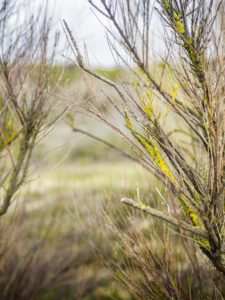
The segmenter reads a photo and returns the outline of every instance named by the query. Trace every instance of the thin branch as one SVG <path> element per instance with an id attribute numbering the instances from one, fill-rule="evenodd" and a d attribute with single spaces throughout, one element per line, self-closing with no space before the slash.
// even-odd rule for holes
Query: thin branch
<path id="1" fill-rule="evenodd" d="M 144 204 L 133 200 L 134 199 L 127 198 L 123 198 L 122 197 L 121 202 L 133 207 L 134 208 L 144 212 L 154 217 L 156 217 L 173 225 L 177 227 L 177 228 L 181 228 L 195 235 L 199 236 L 203 238 L 208 238 L 208 235 L 206 231 L 196 228 L 195 228 L 188 224 L 180 220 L 176 220 L 176 219 L 163 213 Z"/>

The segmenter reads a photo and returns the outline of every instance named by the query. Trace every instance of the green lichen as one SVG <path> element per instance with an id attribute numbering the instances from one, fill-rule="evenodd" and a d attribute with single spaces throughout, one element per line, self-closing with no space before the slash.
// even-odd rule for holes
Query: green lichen
<path id="1" fill-rule="evenodd" d="M 180 88 L 180 84 L 177 84 L 173 86 L 172 91 L 171 98 L 173 102 L 175 99 L 176 99 L 178 91 Z"/>
<path id="2" fill-rule="evenodd" d="M 143 111 L 147 114 L 150 119 L 154 119 L 155 117 L 155 113 L 154 108 L 152 102 L 152 95 L 150 90 L 148 89 L 147 89 L 141 93 L 139 88 L 137 84 L 133 80 L 132 85 L 136 93 L 137 93 L 138 98 L 140 101 Z"/>
<path id="3" fill-rule="evenodd" d="M 150 102 L 152 99 L 152 94 L 150 90 L 147 90 L 146 94 L 147 96 L 147 98 Z"/>
<path id="4" fill-rule="evenodd" d="M 180 197 L 181 204 L 184 212 L 186 216 L 187 217 L 189 218 L 194 226 L 200 228 L 201 225 L 200 224 L 198 216 L 191 205 L 190 204 L 185 196 L 185 195 L 182 194 Z"/>
<path id="5" fill-rule="evenodd" d="M 133 126 L 132 120 L 128 114 L 129 113 L 125 112 L 125 118 L 126 124 L 128 129 L 132 130 Z"/>
<path id="6" fill-rule="evenodd" d="M 163 0 L 163 3 L 165 8 L 168 13 L 172 12 L 171 11 L 171 6 L 169 2 L 169 0 Z"/>
<path id="7" fill-rule="evenodd" d="M 185 33 L 185 28 L 183 22 L 180 21 L 180 20 L 176 20 L 178 21 L 175 21 L 175 27 L 178 33 L 182 35 Z"/>
<path id="8" fill-rule="evenodd" d="M 211 251 L 211 247 L 209 241 L 207 239 L 199 238 L 198 242 L 200 246 L 200 247 L 204 248 L 207 252 L 210 252 Z"/>
<path id="9" fill-rule="evenodd" d="M 187 38 L 189 39 L 186 39 L 183 45 L 185 50 L 186 50 L 190 60 L 191 60 L 193 70 L 196 75 L 201 83 L 202 83 L 203 79 L 204 58 L 202 54 L 199 50 L 197 50 L 194 46 L 193 40 L 191 38 Z"/>
<path id="10" fill-rule="evenodd" d="M 145 210 L 146 208 L 146 207 L 142 202 L 140 208 L 141 210 Z"/>
<path id="11" fill-rule="evenodd" d="M 3 129 L 0 128 L 0 151 L 2 150 L 9 145 L 18 137 L 19 133 L 18 129 L 15 126 L 12 121 L 9 121 L 6 125 L 5 123 L 5 128 Z"/>
<path id="12" fill-rule="evenodd" d="M 142 103 L 142 105 L 143 109 L 146 114 L 151 118 L 155 116 L 154 108 L 152 104 L 152 103 L 147 104 L 144 100 Z"/>
<path id="13" fill-rule="evenodd" d="M 195 202 L 198 203 L 201 201 L 201 198 L 199 194 L 195 194 L 194 197 Z"/>
<path id="14" fill-rule="evenodd" d="M 181 12 L 177 13 L 175 11 L 173 15 L 175 20 L 180 20 L 182 17 L 182 13 Z"/>
<path id="15" fill-rule="evenodd" d="M 186 216 L 187 217 L 189 218 L 194 226 L 192 227 L 197 228 L 203 230 L 205 230 L 205 228 L 203 224 L 199 221 L 199 217 L 198 216 L 190 204 L 187 200 L 185 196 L 182 194 L 180 197 L 180 201 L 184 212 Z M 196 240 L 200 246 L 200 247 L 204 248 L 207 252 L 210 252 L 211 251 L 211 247 L 209 242 L 207 239 L 197 236 L 196 235 Z M 196 196 L 196 200 L 200 198 Z"/>
<path id="16" fill-rule="evenodd" d="M 171 23 L 171 25 L 177 32 L 181 37 L 183 42 L 183 46 L 187 53 L 190 59 L 192 64 L 192 68 L 194 72 L 198 78 L 204 89 L 203 81 L 204 83 L 204 56 L 202 52 L 194 46 L 194 41 L 191 37 L 187 37 L 185 34 L 186 30 L 185 29 L 185 25 L 183 20 L 183 16 L 182 12 L 178 11 L 174 11 L 175 9 L 171 6 L 171 2 L 168 0 L 163 0 L 163 2 L 164 8 L 169 16 L 169 20 Z M 198 28 L 194 28 L 196 35 L 197 40 L 200 35 L 202 31 Z"/>
<path id="17" fill-rule="evenodd" d="M 174 177 L 174 176 L 170 170 L 169 169 L 166 163 L 161 154 L 157 144 L 155 140 L 153 138 L 149 138 L 148 142 L 144 137 L 137 133 L 136 134 L 137 138 L 142 145 L 146 150 L 151 157 L 155 163 L 163 173 L 173 181 L 175 180 Z"/>
<path id="18" fill-rule="evenodd" d="M 167 177 L 171 179 L 171 181 L 175 181 L 174 175 L 172 173 L 169 169 L 167 165 L 160 152 L 159 147 L 156 141 L 151 137 L 147 139 L 137 132 L 136 131 L 133 125 L 132 119 L 130 117 L 126 111 L 125 114 L 125 119 L 127 128 L 130 130 L 133 135 L 140 143 L 145 149 L 157 166 Z"/>
<path id="19" fill-rule="evenodd" d="M 189 215 L 191 220 L 192 220 L 193 223 L 197 225 L 199 223 L 197 214 L 193 213 L 189 213 L 191 214 Z"/>
<path id="20" fill-rule="evenodd" d="M 155 112 L 154 107 L 152 101 L 152 95 L 150 91 L 148 90 L 146 91 L 147 101 L 145 101 L 142 103 L 143 107 L 144 110 L 146 114 L 150 117 L 156 118 L 155 117 Z"/>

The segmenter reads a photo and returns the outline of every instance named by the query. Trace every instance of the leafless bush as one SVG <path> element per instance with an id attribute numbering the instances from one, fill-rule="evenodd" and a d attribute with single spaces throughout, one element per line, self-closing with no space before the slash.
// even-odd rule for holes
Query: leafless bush
<path id="1" fill-rule="evenodd" d="M 203 1 L 159 0 L 153 3 L 149 0 L 125 1 L 115 0 L 102 0 L 96 1 L 88 0 L 91 7 L 110 23 L 106 28 L 109 44 L 117 62 L 123 62 L 127 67 L 130 76 L 121 83 L 116 83 L 95 72 L 86 64 L 77 42 L 65 21 L 64 26 L 70 44 L 76 56 L 76 61 L 94 96 L 94 88 L 90 82 L 91 78 L 96 78 L 115 91 L 120 100 L 119 104 L 105 89 L 103 94 L 112 106 L 112 111 L 116 111 L 124 121 L 126 129 L 114 122 L 98 108 L 98 98 L 95 106 L 87 100 L 79 103 L 80 110 L 100 121 L 114 130 L 121 135 L 134 152 L 134 156 L 147 169 L 154 173 L 167 189 L 167 193 L 163 197 L 166 208 L 164 212 L 155 209 L 144 203 L 130 199 L 124 198 L 122 202 L 173 225 L 180 231 L 191 234 L 192 238 L 217 269 L 225 274 L 224 208 L 225 194 L 225 143 L 224 80 L 225 73 L 224 6 L 224 1 Z M 150 53 L 151 47 L 150 43 L 151 15 L 157 12 L 160 17 L 164 30 L 166 43 L 168 50 L 161 68 L 153 66 Z M 175 127 L 167 126 L 172 119 L 176 120 Z M 166 123 L 168 115 L 171 119 Z"/>
<path id="2" fill-rule="evenodd" d="M 32 15 L 32 2 L 22 3 L 18 1 L 0 1 L 0 83 L 1 87 L 0 98 L 0 153 L 1 169 L 0 176 L 1 202 L 0 215 L 4 215 L 7 211 L 15 194 L 27 178 L 28 169 L 32 152 L 38 137 L 43 130 L 49 127 L 53 121 L 49 119 L 49 114 L 51 106 L 51 97 L 50 92 L 55 89 L 57 82 L 51 81 L 50 67 L 53 61 L 57 44 L 57 36 L 53 46 L 53 50 L 49 50 L 51 27 L 46 14 L 47 4 L 42 2 L 42 7 Z"/>

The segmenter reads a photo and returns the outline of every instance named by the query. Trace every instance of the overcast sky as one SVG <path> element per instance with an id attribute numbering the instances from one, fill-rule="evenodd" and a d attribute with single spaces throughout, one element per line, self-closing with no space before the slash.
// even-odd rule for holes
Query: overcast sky
<path id="1" fill-rule="evenodd" d="M 54 22 L 55 26 L 58 30 L 62 31 L 61 20 L 64 19 L 68 22 L 68 24 L 71 28 L 74 34 L 82 46 L 84 40 L 87 46 L 89 53 L 89 57 L 91 65 L 101 65 L 104 67 L 111 67 L 115 65 L 113 58 L 108 48 L 107 42 L 105 37 L 105 33 L 104 29 L 97 18 L 91 11 L 87 1 L 85 0 L 50 0 L 50 11 L 54 11 Z M 157 35 L 159 24 L 159 20 L 156 18 L 153 23 L 152 30 L 154 35 Z M 157 44 L 157 48 L 160 50 L 161 46 L 156 36 L 155 39 L 158 41 L 153 44 Z M 62 44 L 65 43 L 64 35 L 62 32 Z M 40 4 L 43 0 L 38 0 Z"/>

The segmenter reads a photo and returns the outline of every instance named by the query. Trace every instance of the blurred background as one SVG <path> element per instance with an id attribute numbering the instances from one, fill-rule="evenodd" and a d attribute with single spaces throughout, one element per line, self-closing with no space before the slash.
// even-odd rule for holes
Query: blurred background
<path id="1" fill-rule="evenodd" d="M 49 0 L 48 16 L 53 19 L 53 30 L 60 31 L 60 42 L 55 64 L 49 67 L 54 81 L 61 76 L 61 84 L 52 96 L 54 100 L 53 115 L 58 116 L 66 107 L 70 111 L 63 114 L 40 138 L 34 150 L 27 181 L 18 194 L 6 217 L 2 221 L 0 251 L 2 258 L 0 264 L 0 283 L 1 299 L 20 300 L 38 299 L 42 300 L 83 299 L 87 300 L 110 299 L 130 300 L 135 299 L 222 299 L 222 295 L 215 286 L 222 288 L 224 284 L 207 264 L 202 265 L 203 259 L 193 244 L 158 221 L 125 207 L 120 201 L 123 196 L 142 200 L 154 207 L 165 208 L 164 197 L 165 191 L 154 177 L 135 162 L 123 156 L 120 152 L 89 136 L 91 134 L 119 148 L 129 151 L 121 138 L 106 127 L 102 126 L 95 120 L 77 112 L 73 105 L 80 97 L 90 99 L 92 97 L 76 66 L 62 27 L 62 20 L 66 19 L 81 48 L 85 40 L 88 51 L 89 64 L 94 70 L 115 82 L 119 82 L 127 77 L 128 70 L 116 64 L 108 47 L 105 32 L 98 14 L 92 12 L 86 0 Z M 158 52 L 154 61 L 160 71 L 160 57 L 166 49 L 162 41 L 160 21 L 156 14 L 153 19 L 152 34 L 152 53 Z M 111 117 L 105 100 L 101 91 L 102 85 L 96 80 L 92 80 L 93 85 L 102 105 L 102 110 Z M 177 121 L 174 117 L 172 122 L 168 118 L 168 129 L 174 127 Z M 42 1 L 34 1 L 34 5 L 40 6 Z M 118 96 L 113 95 L 115 102 Z M 110 89 L 107 94 L 113 93 Z"/>

